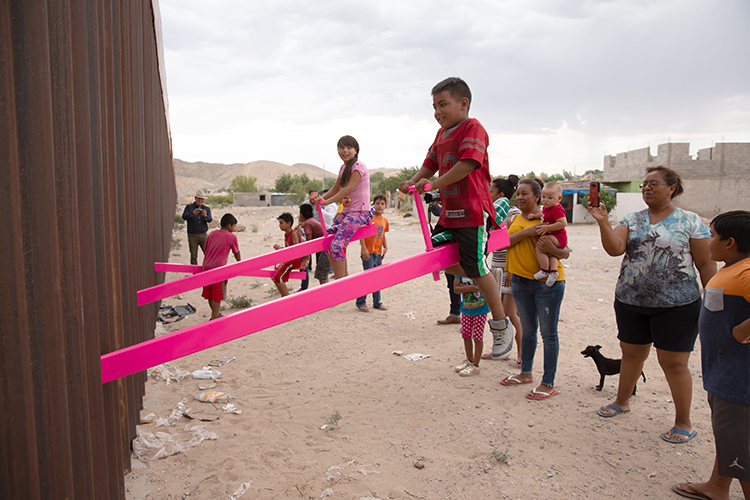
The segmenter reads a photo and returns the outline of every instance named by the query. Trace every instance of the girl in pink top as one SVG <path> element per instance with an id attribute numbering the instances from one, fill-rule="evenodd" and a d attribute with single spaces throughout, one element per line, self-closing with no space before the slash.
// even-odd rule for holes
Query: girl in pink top
<path id="1" fill-rule="evenodd" d="M 348 136 L 344 136 L 339 139 L 337 146 L 339 156 L 344 161 L 335 184 L 327 193 L 319 198 L 320 205 L 326 205 L 336 202 L 340 202 L 344 205 L 342 211 L 334 220 L 334 224 L 339 226 L 335 236 L 330 246 L 334 274 L 336 279 L 343 278 L 346 274 L 345 248 L 356 230 L 367 223 L 372 217 L 370 198 L 369 173 L 365 164 L 358 160 L 359 146 L 355 138 Z"/>

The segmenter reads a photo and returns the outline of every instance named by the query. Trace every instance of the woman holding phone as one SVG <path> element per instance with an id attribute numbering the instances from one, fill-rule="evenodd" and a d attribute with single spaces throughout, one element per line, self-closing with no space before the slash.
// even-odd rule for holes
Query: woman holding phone
<path id="1" fill-rule="evenodd" d="M 690 420 L 692 377 L 688 367 L 688 361 L 698 333 L 698 321 L 701 305 L 701 295 L 696 274 L 696 267 L 704 286 L 716 272 L 716 264 L 710 260 L 708 250 L 709 231 L 697 215 L 674 206 L 672 200 L 684 191 L 679 173 L 663 165 L 646 168 L 646 176 L 641 188 L 646 209 L 628 214 L 614 229 L 609 223 L 606 206 L 600 202 L 598 208 L 589 204 L 589 211 L 599 225 L 603 249 L 611 256 L 624 255 L 615 291 L 615 311 L 622 354 L 621 371 L 616 399 L 611 403 L 598 409 L 598 415 L 609 418 L 630 411 L 630 397 L 652 345 L 656 348 L 658 360 L 668 382 L 676 410 L 674 426 L 661 437 L 670 443 L 685 443 L 696 435 Z"/>

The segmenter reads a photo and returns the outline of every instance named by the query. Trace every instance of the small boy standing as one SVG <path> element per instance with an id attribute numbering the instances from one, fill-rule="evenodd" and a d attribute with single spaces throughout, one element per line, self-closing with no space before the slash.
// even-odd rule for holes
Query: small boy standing
<path id="1" fill-rule="evenodd" d="M 299 224 L 305 236 L 305 241 L 310 241 L 314 239 L 324 237 L 325 235 L 321 224 L 317 220 L 313 218 L 314 213 L 312 205 L 303 203 L 300 207 Z M 326 256 L 325 252 L 321 251 L 316 254 L 316 267 L 314 277 L 322 284 L 327 283 L 331 268 L 330 261 Z M 300 289 L 306 289 L 305 285 Z"/>
<path id="2" fill-rule="evenodd" d="M 542 224 L 537 226 L 537 235 L 548 235 L 554 244 L 559 248 L 565 248 L 567 244 L 567 234 L 566 230 L 567 222 L 565 210 L 560 203 L 563 197 L 562 192 L 562 187 L 558 182 L 550 181 L 544 185 L 541 196 L 542 212 Z M 545 280 L 548 287 L 552 287 L 560 275 L 557 271 L 558 263 L 557 256 L 541 252 L 537 246 L 535 250 L 541 270 L 534 275 L 535 280 Z"/>
<path id="3" fill-rule="evenodd" d="M 713 219 L 710 226 L 709 253 L 712 260 L 726 262 L 706 285 L 699 323 L 703 385 L 708 394 L 716 450 L 714 466 L 709 480 L 704 483 L 681 483 L 672 485 L 672 490 L 682 496 L 693 498 L 729 498 L 730 485 L 734 477 L 738 479 L 746 499 L 750 499 L 750 369 L 750 267 L 750 212 L 738 210 L 720 214 Z"/>
<path id="4" fill-rule="evenodd" d="M 483 339 L 486 317 L 490 310 L 484 298 L 475 283 L 469 278 L 457 276 L 454 282 L 454 292 L 461 295 L 461 329 L 466 355 L 465 361 L 454 368 L 462 377 L 474 376 L 480 373 L 479 363 L 482 357 L 483 345 Z"/>
<path id="5" fill-rule="evenodd" d="M 229 251 L 233 252 L 236 261 L 240 261 L 241 259 L 237 236 L 233 234 L 236 228 L 237 220 L 232 214 L 227 213 L 220 220 L 221 228 L 210 233 L 207 238 L 205 245 L 205 252 L 202 270 L 204 271 L 220 267 L 226 265 L 228 259 Z M 210 320 L 220 317 L 219 311 L 221 303 L 226 297 L 226 287 L 228 279 L 222 282 L 203 287 L 202 297 L 207 299 L 211 312 L 211 316 Z"/>
<path id="6" fill-rule="evenodd" d="M 282 297 L 288 296 L 289 292 L 286 283 L 288 282 L 290 273 L 294 269 L 301 269 L 303 258 L 297 258 L 277 265 L 275 274 L 272 279 Z M 298 233 L 293 230 L 294 218 L 290 213 L 284 212 L 278 218 L 280 230 L 285 233 L 285 248 L 300 243 L 300 237 Z M 273 246 L 277 250 L 281 248 L 277 243 Z"/>
<path id="7" fill-rule="evenodd" d="M 489 185 L 491 180 L 487 150 L 489 141 L 487 132 L 478 120 L 468 117 L 471 100 L 471 92 L 467 84 L 461 78 L 447 78 L 432 88 L 434 115 L 441 128 L 438 132 L 419 171 L 408 181 L 402 182 L 398 189 L 407 194 L 409 186 L 415 186 L 421 195 L 424 191 L 424 185 L 432 183 L 432 189 L 439 188 L 444 208 L 432 234 L 449 230 L 458 244 L 460 263 L 446 269 L 445 273 L 472 278 L 486 300 L 493 317 L 489 323 L 494 339 L 492 354 L 497 357 L 507 354 L 513 346 L 514 329 L 504 311 L 498 286 L 485 261 L 489 224 L 495 218 L 495 210 L 491 199 Z M 433 182 L 428 180 L 438 170 L 439 178 Z"/>
<path id="8" fill-rule="evenodd" d="M 375 236 L 366 238 L 360 240 L 361 246 L 361 255 L 363 270 L 367 270 L 376 267 L 381 266 L 387 252 L 388 247 L 385 233 L 389 231 L 389 224 L 387 219 L 383 215 L 386 205 L 386 199 L 384 195 L 380 194 L 374 197 L 374 201 L 375 211 L 371 222 L 377 226 L 377 233 Z M 388 310 L 381 300 L 381 292 L 377 291 L 372 294 L 373 298 L 373 309 Z M 356 299 L 356 306 L 360 311 L 369 312 L 366 302 L 367 296 L 363 296 Z"/>

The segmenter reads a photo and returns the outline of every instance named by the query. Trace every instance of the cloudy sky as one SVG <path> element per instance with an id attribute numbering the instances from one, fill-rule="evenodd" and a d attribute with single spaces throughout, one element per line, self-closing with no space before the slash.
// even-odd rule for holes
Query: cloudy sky
<path id="1" fill-rule="evenodd" d="M 550 173 L 602 168 L 602 155 L 657 145 L 666 142 L 691 142 L 691 153 L 719 142 L 750 142 L 750 3 L 746 0 L 501 0 L 464 2 L 453 0 L 308 1 L 294 0 L 160 0 L 174 156 L 183 160 L 230 163 L 270 160 L 288 164 L 309 163 L 337 172 L 336 141 L 347 133 L 359 139 L 361 159 L 371 168 L 397 168 L 420 165 L 439 125 L 434 121 L 430 88 L 446 76 L 464 77 L 474 93 L 470 115 L 482 121 L 490 136 L 490 164 L 493 175 L 544 171 Z"/>

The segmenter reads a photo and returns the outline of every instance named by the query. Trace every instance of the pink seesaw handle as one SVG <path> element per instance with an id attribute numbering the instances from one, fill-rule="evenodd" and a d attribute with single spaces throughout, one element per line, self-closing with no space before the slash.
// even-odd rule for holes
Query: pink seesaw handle
<path id="1" fill-rule="evenodd" d="M 424 209 L 424 206 L 415 186 L 410 186 L 409 190 L 414 196 L 415 204 L 419 219 L 427 252 L 433 251 L 433 247 Z M 434 281 L 440 281 L 439 271 L 432 272 Z M 430 184 L 425 184 L 422 190 L 428 191 L 432 188 Z"/>

